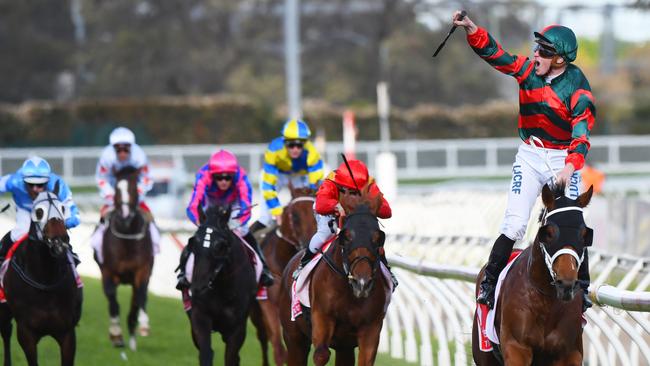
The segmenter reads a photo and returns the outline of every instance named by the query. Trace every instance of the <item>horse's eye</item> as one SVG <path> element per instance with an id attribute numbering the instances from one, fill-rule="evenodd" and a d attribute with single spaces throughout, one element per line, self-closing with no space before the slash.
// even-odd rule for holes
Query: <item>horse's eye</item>
<path id="1" fill-rule="evenodd" d="M 65 206 L 61 206 L 61 213 L 65 215 Z"/>
<path id="2" fill-rule="evenodd" d="M 41 221 L 44 215 L 44 210 L 41 208 L 37 208 L 35 212 L 37 220 Z"/>

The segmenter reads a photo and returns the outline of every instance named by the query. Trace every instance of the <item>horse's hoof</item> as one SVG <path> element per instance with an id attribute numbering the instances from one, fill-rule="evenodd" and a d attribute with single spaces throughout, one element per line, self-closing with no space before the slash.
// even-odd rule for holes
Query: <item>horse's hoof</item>
<path id="1" fill-rule="evenodd" d="M 113 346 L 117 348 L 121 348 L 125 346 L 125 344 L 122 336 L 121 335 L 117 336 L 109 335 L 110 340 Z"/>
<path id="2" fill-rule="evenodd" d="M 138 330 L 139 335 L 143 337 L 146 337 L 150 335 L 150 328 L 148 327 L 140 326 Z"/>
<path id="3" fill-rule="evenodd" d="M 132 351 L 136 351 L 137 348 L 136 341 L 135 337 L 131 336 L 129 342 L 129 347 Z"/>

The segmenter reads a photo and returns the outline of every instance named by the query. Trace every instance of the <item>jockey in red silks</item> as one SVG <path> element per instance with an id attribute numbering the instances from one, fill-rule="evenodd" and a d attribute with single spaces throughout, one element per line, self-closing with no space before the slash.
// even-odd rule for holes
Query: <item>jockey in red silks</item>
<path id="1" fill-rule="evenodd" d="M 360 195 L 359 190 L 369 186 L 369 194 L 374 197 L 382 192 L 369 174 L 367 167 L 361 160 L 348 160 L 350 170 L 344 162 L 335 170 L 328 175 L 317 191 L 314 206 L 315 215 L 317 223 L 317 231 L 313 236 L 308 247 L 303 256 L 294 276 L 311 260 L 324 244 L 334 237 L 336 231 L 335 227 L 339 217 L 345 216 L 344 210 L 340 203 L 340 198 L 345 195 Z M 382 196 L 382 202 L 378 212 L 378 218 L 387 219 L 392 216 L 392 211 L 388 202 Z M 383 250 L 380 251 L 381 260 L 390 271 Z M 398 283 L 391 271 L 391 276 L 395 287 Z"/>
<path id="2" fill-rule="evenodd" d="M 260 280 L 261 286 L 269 286 L 273 284 L 273 277 L 269 271 L 260 248 L 252 233 L 250 233 L 248 223 L 251 217 L 251 210 L 252 188 L 245 170 L 239 165 L 235 156 L 232 152 L 225 150 L 219 150 L 210 157 L 209 162 L 202 167 L 197 173 L 192 196 L 186 211 L 189 218 L 195 225 L 199 226 L 199 207 L 204 208 L 213 204 L 232 205 L 233 219 L 237 220 L 237 227 L 232 230 L 249 243 L 261 259 L 264 268 Z M 186 247 L 181 255 L 177 288 L 182 289 L 189 286 L 185 273 L 185 269 L 191 250 Z"/>

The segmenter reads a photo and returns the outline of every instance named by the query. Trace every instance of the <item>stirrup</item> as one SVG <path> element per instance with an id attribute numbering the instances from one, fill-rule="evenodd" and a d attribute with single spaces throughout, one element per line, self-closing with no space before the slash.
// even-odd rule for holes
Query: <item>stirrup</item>
<path id="1" fill-rule="evenodd" d="M 263 269 L 260 278 L 260 284 L 264 287 L 268 287 L 272 286 L 274 282 L 274 278 L 267 268 Z"/>
<path id="2" fill-rule="evenodd" d="M 177 278 L 178 280 L 176 287 L 177 290 L 182 291 L 189 288 L 190 286 L 190 284 L 186 277 L 184 273 L 180 273 Z"/>

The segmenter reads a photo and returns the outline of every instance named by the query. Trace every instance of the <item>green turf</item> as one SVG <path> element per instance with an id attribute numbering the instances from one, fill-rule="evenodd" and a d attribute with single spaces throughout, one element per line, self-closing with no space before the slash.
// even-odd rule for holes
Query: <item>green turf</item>
<path id="1" fill-rule="evenodd" d="M 155 365 L 175 366 L 180 365 L 198 365 L 198 353 L 191 341 L 189 322 L 183 311 L 180 300 L 150 296 L 148 307 L 151 325 L 151 336 L 144 338 L 138 338 L 138 349 L 135 353 L 127 349 L 116 349 L 110 346 L 108 338 L 108 316 L 107 301 L 103 294 L 98 280 L 85 278 L 83 314 L 77 330 L 77 347 L 76 364 L 84 366 L 117 365 L 136 365 L 140 366 Z M 246 341 L 241 352 L 241 365 L 261 365 L 261 354 L 254 328 L 249 325 Z M 53 339 L 48 337 L 43 339 L 39 345 L 39 365 L 60 365 L 58 347 Z M 130 298 L 130 289 L 121 285 L 119 292 L 119 301 L 122 307 L 123 329 L 126 333 L 125 314 Z M 12 354 L 15 366 L 27 365 L 24 356 L 16 340 L 14 326 L 14 334 L 12 338 Z M 213 339 L 215 354 L 215 365 L 223 365 L 223 346 L 219 335 L 215 333 Z M 379 355 L 376 365 L 413 365 L 400 360 L 395 360 L 386 355 Z M 121 351 L 126 355 L 126 361 L 121 356 Z M 334 364 L 334 356 L 329 363 Z"/>

